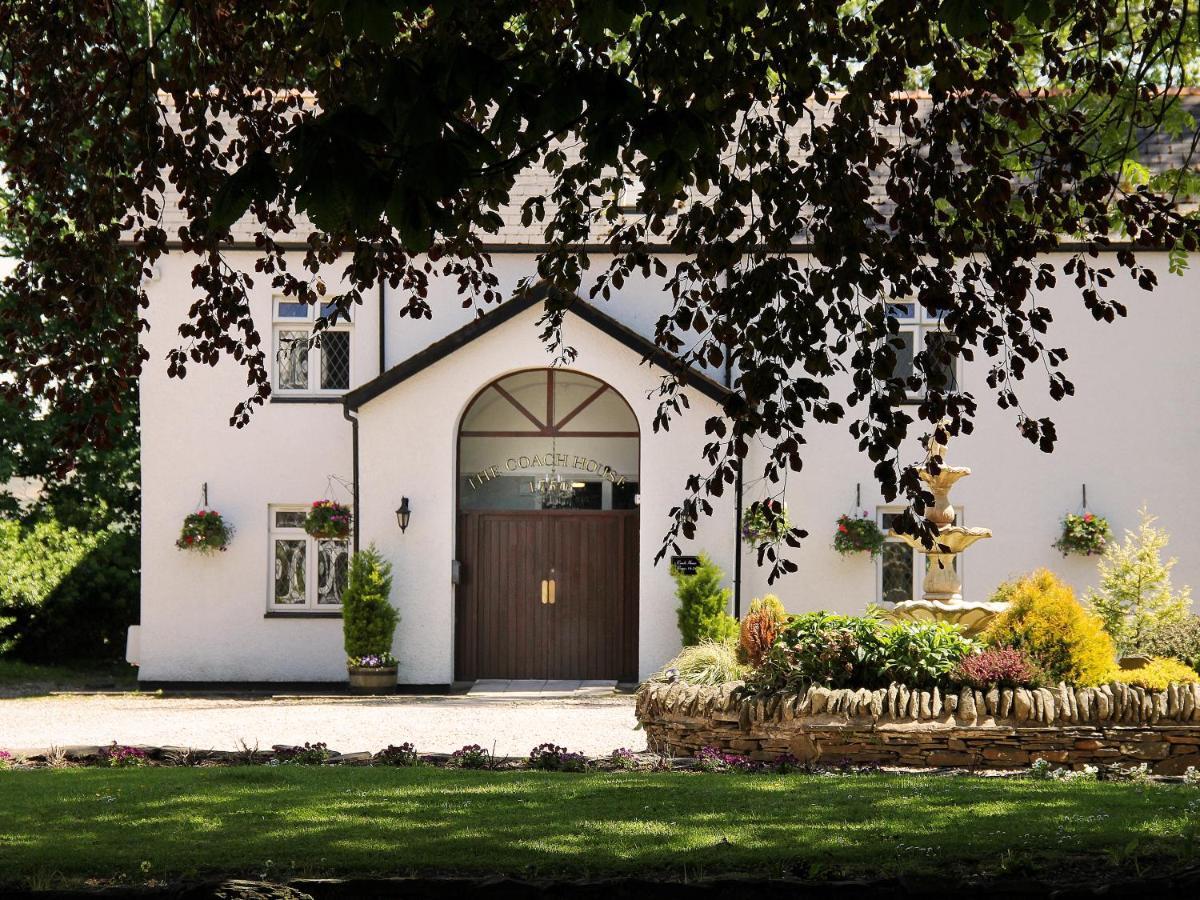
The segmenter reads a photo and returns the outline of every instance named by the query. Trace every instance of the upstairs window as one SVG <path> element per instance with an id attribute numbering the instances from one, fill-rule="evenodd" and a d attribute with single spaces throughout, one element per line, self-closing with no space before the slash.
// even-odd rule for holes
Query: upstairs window
<path id="1" fill-rule="evenodd" d="M 350 388 L 352 324 L 340 315 L 337 322 L 314 334 L 315 308 L 305 303 L 277 296 L 273 301 L 274 363 L 274 389 L 282 395 L 314 395 L 342 393 Z M 334 311 L 332 303 L 321 306 L 320 316 L 331 319 Z"/>
<path id="2" fill-rule="evenodd" d="M 916 302 L 889 304 L 889 313 L 899 324 L 898 338 L 902 343 L 901 347 L 893 346 L 897 359 L 893 377 L 908 378 L 920 374 L 915 371 L 914 357 L 918 350 L 933 351 L 933 370 L 924 373 L 926 391 L 908 391 L 909 400 L 920 401 L 928 390 L 943 392 L 957 391 L 959 385 L 957 356 L 952 356 L 944 362 L 937 360 L 937 352 L 945 343 L 949 336 L 944 330 L 939 316 L 929 314 Z"/>

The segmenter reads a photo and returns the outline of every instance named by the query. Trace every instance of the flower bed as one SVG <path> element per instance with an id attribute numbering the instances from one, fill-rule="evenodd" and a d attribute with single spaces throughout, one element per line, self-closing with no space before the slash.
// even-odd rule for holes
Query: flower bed
<path id="1" fill-rule="evenodd" d="M 1191 767 L 1200 768 L 1200 684 L 1173 684 L 1158 692 L 1117 682 L 1090 688 L 993 688 L 985 692 L 965 687 L 958 691 L 919 690 L 896 684 L 874 690 L 813 687 L 801 691 L 751 695 L 737 682 L 716 687 L 647 683 L 638 692 L 636 713 L 651 748 L 667 755 L 696 756 L 707 748 L 770 763 L 789 753 L 803 764 L 842 764 L 1013 769 L 1027 767 L 1039 760 L 1080 769 L 1086 765 L 1139 766 L 1146 762 L 1156 775 L 1182 775 Z"/>

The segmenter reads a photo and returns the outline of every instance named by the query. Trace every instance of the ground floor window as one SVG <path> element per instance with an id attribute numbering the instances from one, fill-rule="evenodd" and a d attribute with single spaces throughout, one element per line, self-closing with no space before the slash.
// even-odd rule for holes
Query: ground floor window
<path id="1" fill-rule="evenodd" d="M 272 561 L 272 572 L 269 604 L 272 609 L 301 610 L 308 609 L 332 611 L 340 608 L 347 580 L 349 543 L 346 539 L 317 539 L 307 534 L 303 528 L 307 510 L 304 506 L 271 506 L 270 511 L 270 550 Z"/>

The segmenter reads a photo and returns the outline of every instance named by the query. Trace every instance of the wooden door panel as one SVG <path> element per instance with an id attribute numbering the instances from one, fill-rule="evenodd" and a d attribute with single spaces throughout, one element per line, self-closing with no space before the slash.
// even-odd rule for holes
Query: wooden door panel
<path id="1" fill-rule="evenodd" d="M 467 681 L 479 678 L 636 679 L 637 670 L 637 589 L 638 511 L 465 512 L 460 515 L 459 543 L 462 577 L 456 595 L 456 676 Z M 555 604 L 540 603 L 541 580 L 555 580 Z"/>

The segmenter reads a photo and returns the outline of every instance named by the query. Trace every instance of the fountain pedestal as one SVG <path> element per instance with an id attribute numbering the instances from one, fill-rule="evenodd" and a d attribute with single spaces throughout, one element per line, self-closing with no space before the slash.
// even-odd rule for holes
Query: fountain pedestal
<path id="1" fill-rule="evenodd" d="M 969 528 L 955 524 L 956 513 L 949 499 L 949 490 L 958 480 L 971 474 L 970 468 L 941 465 L 946 455 L 946 446 L 931 440 L 926 464 L 919 474 L 934 495 L 934 502 L 926 509 L 925 519 L 937 529 L 937 544 L 928 550 L 919 538 L 891 530 L 891 536 L 899 538 L 925 557 L 926 567 L 921 599 L 897 603 L 889 612 L 889 617 L 896 620 L 924 621 L 943 620 L 958 625 L 969 635 L 977 633 L 1005 608 L 1005 603 L 984 601 L 965 601 L 962 594 L 962 582 L 957 563 L 958 556 L 976 541 L 992 537 L 988 528 Z"/>

